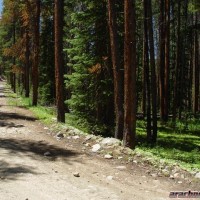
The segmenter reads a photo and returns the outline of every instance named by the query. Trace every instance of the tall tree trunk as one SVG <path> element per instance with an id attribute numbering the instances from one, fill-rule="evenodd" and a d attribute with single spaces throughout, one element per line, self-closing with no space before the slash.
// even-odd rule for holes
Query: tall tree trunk
<path id="1" fill-rule="evenodd" d="M 144 97 L 143 96 L 143 100 L 144 102 L 144 98 L 148 101 L 143 103 L 145 107 L 147 106 L 146 110 L 147 120 L 147 139 L 148 141 L 150 137 L 151 138 L 152 133 L 151 126 L 151 88 L 151 84 L 149 70 L 149 53 L 148 36 L 148 5 L 146 0 L 143 0 L 144 14 L 144 39 L 143 59 L 143 66 L 144 70 L 143 81 L 143 92 L 146 97 Z"/>
<path id="2" fill-rule="evenodd" d="M 123 133 L 124 119 L 123 100 L 123 93 L 124 95 L 123 88 L 123 71 L 120 62 L 119 48 L 118 43 L 119 45 L 117 30 L 117 24 L 116 13 L 115 8 L 116 0 L 108 0 L 108 8 L 109 24 L 110 40 L 111 46 L 112 64 L 113 68 L 114 84 L 114 94 L 115 114 L 115 121 L 116 125 L 115 130 L 115 137 L 119 139 L 123 139 Z"/>
<path id="3" fill-rule="evenodd" d="M 164 19 L 164 0 L 160 0 L 160 11 L 159 28 L 159 45 L 160 43 L 159 50 L 159 61 L 160 77 L 159 75 L 160 81 L 160 115 L 162 120 L 164 120 L 165 116 L 164 108 L 165 92 L 164 84 L 165 76 L 164 72 L 165 66 L 165 40 Z"/>
<path id="4" fill-rule="evenodd" d="M 29 80 L 30 74 L 30 46 L 29 48 L 30 42 L 29 31 L 27 27 L 25 34 L 26 40 L 26 45 L 25 60 L 26 60 L 25 63 L 25 97 L 29 97 L 30 91 L 30 84 L 29 86 L 30 78 Z"/>
<path id="5" fill-rule="evenodd" d="M 193 97 L 194 101 L 193 107 L 194 113 L 195 116 L 196 114 L 199 110 L 199 89 L 200 79 L 199 75 L 200 77 L 199 60 L 199 48 L 198 33 L 196 29 L 194 31 L 194 59 L 193 66 L 194 64 L 193 70 L 194 68 L 194 99 Z M 197 19 L 198 17 L 196 13 L 196 15 L 195 24 L 197 27 Z"/>
<path id="6" fill-rule="evenodd" d="M 165 70 L 164 75 L 165 73 L 164 88 L 165 93 L 164 100 L 164 113 L 163 120 L 166 121 L 168 120 L 168 116 L 169 102 L 169 78 L 170 60 L 170 0 L 165 0 Z"/>
<path id="7" fill-rule="evenodd" d="M 155 143 L 157 138 L 157 92 L 156 75 L 155 62 L 155 58 L 154 41 L 153 31 L 152 14 L 152 9 L 151 0 L 149 0 L 148 3 L 148 24 L 149 42 L 150 59 L 151 71 L 151 85 L 152 103 L 152 111 L 153 129 L 152 136 L 150 139 L 152 143 Z"/>
<path id="8" fill-rule="evenodd" d="M 13 45 L 15 45 L 16 41 L 16 23 L 14 18 L 13 23 Z M 13 70 L 13 90 L 15 94 L 16 92 L 16 72 L 17 71 Z M 14 55 L 13 60 L 13 68 L 15 68 L 16 64 L 16 58 Z"/>
<path id="9" fill-rule="evenodd" d="M 39 63 L 39 47 L 40 31 L 39 32 L 40 26 L 40 0 L 36 0 L 35 4 L 35 8 L 34 25 L 34 58 L 32 70 L 32 77 L 33 91 L 32 104 L 33 106 L 37 106 L 38 100 L 38 93 L 39 75 L 39 69 L 38 71 Z"/>
<path id="10" fill-rule="evenodd" d="M 146 45 L 146 40 L 145 35 L 144 33 L 143 40 L 143 61 L 142 66 L 143 64 L 142 79 L 143 86 L 142 89 L 143 87 L 142 92 L 142 106 L 143 118 L 145 118 L 146 114 L 147 97 L 147 86 L 146 81 L 147 83 L 146 78 L 147 80 L 146 72 L 147 70 L 146 55 L 147 50 Z"/>
<path id="11" fill-rule="evenodd" d="M 135 3 L 135 0 L 132 1 L 128 0 L 124 0 L 124 4 L 125 24 L 125 31 L 124 52 L 124 93 L 125 91 L 124 97 L 125 95 L 124 102 L 124 112 L 125 110 L 124 117 L 124 145 L 128 147 L 133 148 L 135 147 L 136 123 L 136 32 L 135 34 L 136 28 Z"/>
<path id="12" fill-rule="evenodd" d="M 55 26 L 55 71 L 56 91 L 56 95 L 57 115 L 57 121 L 60 122 L 65 122 L 65 118 L 64 99 L 64 72 L 63 49 L 63 20 L 64 4 L 64 0 L 56 0 L 54 1 L 55 5 L 55 23 L 54 28 Z"/>
<path id="13" fill-rule="evenodd" d="M 177 20 L 178 18 L 177 27 L 177 38 L 176 49 L 177 47 L 176 52 L 176 64 L 175 69 L 174 86 L 174 90 L 173 107 L 173 121 L 175 124 L 176 118 L 178 99 L 178 80 L 180 64 L 180 13 L 181 5 L 180 0 L 178 0 L 178 7 Z"/>

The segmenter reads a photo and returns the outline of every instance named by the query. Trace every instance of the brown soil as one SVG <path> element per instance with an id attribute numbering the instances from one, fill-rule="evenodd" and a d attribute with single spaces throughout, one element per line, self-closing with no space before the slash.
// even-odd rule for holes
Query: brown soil
<path id="1" fill-rule="evenodd" d="M 5 83 L 1 81 L 0 84 L 0 200 L 7 200 L 66 200 L 104 200 L 108 199 L 113 200 L 164 200 L 169 199 L 169 195 L 170 191 L 185 191 L 197 189 L 199 188 L 198 182 L 193 183 L 185 179 L 178 183 L 178 180 L 173 180 L 166 177 L 153 177 L 149 171 L 156 170 L 144 163 L 126 163 L 126 161 L 117 159 L 107 160 L 103 158 L 102 154 L 97 154 L 91 153 L 90 148 L 86 148 L 82 143 L 83 137 L 77 140 L 66 138 L 62 140 L 58 141 L 42 123 L 36 119 L 30 111 L 23 108 L 8 105 L 7 100 L 7 90 L 5 90 Z M 115 168 L 122 165 L 127 169 L 120 170 Z M 50 152 L 51 156 L 44 156 L 44 152 Z M 75 177 L 74 174 L 76 172 L 80 173 L 80 177 Z M 108 176 L 114 177 L 109 179 Z"/>

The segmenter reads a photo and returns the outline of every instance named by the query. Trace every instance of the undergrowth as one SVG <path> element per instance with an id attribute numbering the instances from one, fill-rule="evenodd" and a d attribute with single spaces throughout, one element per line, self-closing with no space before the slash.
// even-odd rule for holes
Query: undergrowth
<path id="1" fill-rule="evenodd" d="M 146 141 L 146 125 L 145 121 L 141 120 L 137 120 L 137 141 L 136 152 L 140 152 L 144 157 L 150 157 L 156 162 L 161 159 L 163 162 L 172 164 L 174 163 L 185 169 L 189 171 L 196 171 L 200 170 L 200 120 L 195 119 L 191 119 L 186 122 L 181 121 L 177 121 L 175 126 L 172 127 L 170 123 L 163 125 L 159 123 L 158 130 L 158 137 L 156 145 L 153 146 L 148 144 Z M 18 106 L 30 109 L 38 119 L 42 120 L 46 124 L 51 124 L 56 122 L 56 111 L 55 107 L 49 107 L 39 106 L 35 107 L 31 106 L 31 99 L 27 98 L 20 97 L 15 94 L 11 93 L 9 96 L 9 102 L 11 105 Z M 89 123 L 85 120 L 75 115 L 67 113 L 66 116 L 66 125 L 72 126 L 84 132 L 92 134 L 98 134 L 105 131 L 107 127 L 101 127 L 97 125 Z M 106 134 L 107 137 L 113 134 Z"/>

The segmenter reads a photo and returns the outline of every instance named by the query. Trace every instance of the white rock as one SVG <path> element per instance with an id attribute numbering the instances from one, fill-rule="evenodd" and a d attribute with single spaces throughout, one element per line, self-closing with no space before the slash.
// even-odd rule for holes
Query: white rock
<path id="1" fill-rule="evenodd" d="M 121 156 L 117 158 L 120 160 L 124 158 Z"/>
<path id="2" fill-rule="evenodd" d="M 104 138 L 101 142 L 100 144 L 104 147 L 107 147 L 115 145 L 119 145 L 120 143 L 121 142 L 117 139 L 113 138 Z"/>
<path id="3" fill-rule="evenodd" d="M 107 176 L 107 178 L 106 179 L 110 181 L 113 180 L 113 176 Z"/>
<path id="4" fill-rule="evenodd" d="M 171 176 L 168 178 L 173 179 L 174 179 L 174 176 L 173 175 L 169 175 Z"/>
<path id="5" fill-rule="evenodd" d="M 175 178 L 177 178 L 181 175 L 179 173 L 175 173 L 173 176 Z"/>
<path id="6" fill-rule="evenodd" d="M 44 130 L 48 130 L 49 128 L 48 127 L 44 127 Z"/>
<path id="7" fill-rule="evenodd" d="M 122 170 L 126 169 L 126 166 L 117 166 L 116 169 Z"/>
<path id="8" fill-rule="evenodd" d="M 195 178 L 196 178 L 200 179 L 200 172 L 198 172 L 197 174 L 196 172 Z"/>
<path id="9" fill-rule="evenodd" d="M 133 163 L 137 164 L 138 163 L 137 160 L 133 160 Z"/>
<path id="10" fill-rule="evenodd" d="M 99 151 L 101 149 L 101 145 L 100 144 L 96 144 L 92 146 L 92 152 L 94 152 L 94 153 Z"/>
<path id="11" fill-rule="evenodd" d="M 108 154 L 103 157 L 106 159 L 112 159 L 114 157 Z"/>
<path id="12" fill-rule="evenodd" d="M 185 178 L 184 174 L 181 174 L 181 178 L 184 179 Z"/>
<path id="13" fill-rule="evenodd" d="M 178 184 L 182 184 L 183 182 L 182 181 L 178 181 Z"/>
<path id="14" fill-rule="evenodd" d="M 80 138 L 79 136 L 73 136 L 72 139 L 76 140 Z"/>
<path id="15" fill-rule="evenodd" d="M 155 178 L 159 176 L 156 174 L 151 174 L 151 176 Z"/>

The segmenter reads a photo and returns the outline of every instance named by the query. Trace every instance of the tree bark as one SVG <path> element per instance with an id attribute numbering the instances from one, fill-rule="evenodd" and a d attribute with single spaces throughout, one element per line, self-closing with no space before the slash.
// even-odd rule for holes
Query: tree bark
<path id="1" fill-rule="evenodd" d="M 124 0 L 124 7 L 125 23 L 124 56 L 124 93 L 125 91 L 124 98 L 124 139 L 123 141 L 125 146 L 132 148 L 134 148 L 136 143 L 135 139 L 136 131 L 136 32 L 135 34 L 136 29 L 135 8 L 135 0 L 132 1 L 128 0 Z"/>
<path id="2" fill-rule="evenodd" d="M 30 80 L 29 76 L 30 78 L 30 48 L 29 44 L 30 46 L 30 42 L 29 31 L 27 27 L 25 34 L 26 40 L 26 46 L 25 59 L 25 63 L 26 61 L 25 66 L 25 97 L 29 97 L 30 91 L 30 86 L 29 84 Z"/>
<path id="3" fill-rule="evenodd" d="M 55 71 L 56 91 L 56 95 L 57 115 L 57 121 L 60 122 L 65 122 L 65 118 L 64 99 L 64 72 L 63 49 L 63 20 L 64 4 L 64 0 L 55 0 L 55 26 L 54 24 L 55 30 Z"/>
<path id="4" fill-rule="evenodd" d="M 114 84 L 114 95 L 115 115 L 115 121 L 116 125 L 115 130 L 115 137 L 119 139 L 123 139 L 123 134 L 124 118 L 123 99 L 123 93 L 124 95 L 123 88 L 123 71 L 120 63 L 120 59 L 118 43 L 119 43 L 118 39 L 117 28 L 117 24 L 116 13 L 115 8 L 116 0 L 108 0 L 108 8 L 109 26 L 110 40 L 111 46 L 112 64 L 113 68 Z"/>
<path id="5" fill-rule="evenodd" d="M 15 45 L 16 41 L 16 23 L 14 18 L 13 23 L 13 45 Z M 16 71 L 13 71 L 13 92 L 16 93 Z M 13 60 L 13 66 L 15 69 L 16 62 L 16 58 L 14 55 Z"/>
<path id="6" fill-rule="evenodd" d="M 194 101 L 193 108 L 195 117 L 196 115 L 196 114 L 199 110 L 199 89 L 200 79 L 199 75 L 200 77 L 199 61 L 199 48 L 198 33 L 196 29 L 194 31 L 194 68 L 193 66 L 194 70 L 194 99 L 193 97 Z M 196 15 L 195 23 L 197 26 L 197 19 L 198 17 L 196 13 Z"/>
<path id="7" fill-rule="evenodd" d="M 168 116 L 169 100 L 169 78 L 170 60 L 170 0 L 165 0 L 165 68 L 164 75 L 165 73 L 164 86 L 164 110 L 163 121 L 167 121 L 168 120 Z"/>
<path id="8" fill-rule="evenodd" d="M 32 104 L 33 106 L 37 106 L 38 100 L 38 94 L 39 76 L 39 45 L 40 33 L 39 28 L 40 30 L 40 0 L 36 0 L 35 4 L 35 8 L 34 25 L 34 59 L 32 69 L 32 79 L 33 89 Z"/>
<path id="9" fill-rule="evenodd" d="M 175 71 L 174 86 L 174 90 L 173 107 L 173 122 L 175 123 L 177 115 L 176 112 L 177 114 L 177 108 L 178 104 L 177 106 L 178 100 L 178 80 L 180 64 L 180 11 L 181 7 L 180 0 L 178 0 L 178 7 L 177 20 L 178 18 L 177 27 L 177 38 L 176 49 L 177 47 L 176 52 L 176 62 Z"/>
<path id="10" fill-rule="evenodd" d="M 159 61 L 160 77 L 159 75 L 160 81 L 160 115 L 162 120 L 164 120 L 165 116 L 164 102 L 165 98 L 165 92 L 164 83 L 165 77 L 164 73 L 165 65 L 165 38 L 164 21 L 164 0 L 160 0 L 160 11 L 159 28 L 159 45 L 160 43 L 159 50 Z"/>
<path id="11" fill-rule="evenodd" d="M 147 105 L 146 111 L 147 119 L 147 139 L 148 141 L 150 137 L 151 138 L 152 133 L 151 126 L 151 88 L 151 84 L 149 70 L 149 52 L 148 35 L 148 23 L 147 25 L 148 19 L 148 5 L 146 0 L 143 0 L 144 16 L 144 38 L 143 61 L 143 69 L 144 67 L 143 84 L 144 85 L 143 92 L 145 97 L 143 97 L 147 102 L 143 102 L 143 104 Z M 142 100 L 144 101 L 144 99 Z"/>

